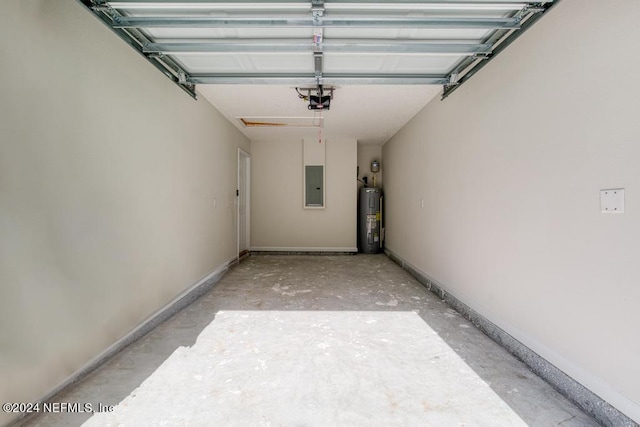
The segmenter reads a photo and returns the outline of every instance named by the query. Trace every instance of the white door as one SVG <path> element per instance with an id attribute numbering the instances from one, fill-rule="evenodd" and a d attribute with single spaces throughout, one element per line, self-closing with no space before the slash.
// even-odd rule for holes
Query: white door
<path id="1" fill-rule="evenodd" d="M 240 257 L 247 253 L 250 247 L 249 242 L 249 217 L 250 191 L 250 157 L 247 153 L 239 149 L 238 156 L 238 256 Z"/>

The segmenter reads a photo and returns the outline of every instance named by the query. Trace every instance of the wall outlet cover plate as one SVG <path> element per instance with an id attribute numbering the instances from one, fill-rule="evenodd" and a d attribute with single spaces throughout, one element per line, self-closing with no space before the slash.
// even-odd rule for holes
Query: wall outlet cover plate
<path id="1" fill-rule="evenodd" d="M 616 189 L 604 189 L 600 191 L 601 211 L 603 213 L 624 213 L 624 188 L 618 188 Z"/>

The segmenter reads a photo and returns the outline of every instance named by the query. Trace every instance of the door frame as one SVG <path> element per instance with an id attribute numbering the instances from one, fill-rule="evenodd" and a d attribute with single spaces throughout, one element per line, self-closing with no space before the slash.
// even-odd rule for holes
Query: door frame
<path id="1" fill-rule="evenodd" d="M 245 225 L 244 223 L 245 229 L 246 250 L 250 253 L 250 202 L 251 196 L 250 185 L 251 181 L 250 166 L 251 157 L 249 153 L 238 147 L 237 187 L 237 213 L 236 211 L 237 219 L 237 235 L 236 256 L 240 259 L 240 230 L 241 225 L 240 218 L 240 211 L 241 207 L 239 194 L 240 190 L 241 176 L 241 162 L 245 162 Z"/>

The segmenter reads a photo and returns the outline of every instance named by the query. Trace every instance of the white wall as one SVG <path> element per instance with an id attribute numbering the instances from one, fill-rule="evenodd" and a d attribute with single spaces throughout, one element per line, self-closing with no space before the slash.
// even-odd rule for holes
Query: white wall
<path id="1" fill-rule="evenodd" d="M 387 248 L 440 282 L 447 290 L 631 417 L 640 422 L 640 338 L 637 315 L 640 298 L 640 127 L 638 123 L 640 91 L 640 57 L 634 54 L 640 42 L 640 1 L 624 0 L 604 2 L 565 0 L 444 102 L 433 101 L 383 147 L 387 209 Z M 622 214 L 600 214 L 599 189 L 626 187 L 626 212 Z"/>
<path id="2" fill-rule="evenodd" d="M 382 145 L 366 144 L 361 144 L 359 143 L 357 148 L 358 150 L 357 156 L 358 160 L 359 174 L 360 179 L 365 176 L 368 178 L 368 185 L 373 186 L 371 167 L 371 161 L 376 160 L 380 161 L 380 171 L 376 175 L 376 187 L 382 187 L 382 179 L 384 170 L 384 163 L 382 160 Z M 363 187 L 363 184 L 359 182 L 359 187 Z"/>
<path id="3" fill-rule="evenodd" d="M 190 285 L 236 256 L 235 192 L 238 146 L 249 151 L 249 142 L 206 101 L 194 101 L 73 0 L 8 0 L 0 4 L 0 141 L 0 402 L 34 402 Z M 9 418 L 0 414 L 0 425 Z"/>
<path id="4" fill-rule="evenodd" d="M 323 141 L 326 145 L 325 160 L 325 209 L 303 209 L 303 140 L 265 141 L 252 141 L 251 210 L 251 245 L 253 250 L 292 250 L 299 251 L 310 250 L 319 251 L 323 250 L 356 251 L 356 228 L 357 188 L 356 181 L 357 147 L 356 139 L 333 138 Z"/>

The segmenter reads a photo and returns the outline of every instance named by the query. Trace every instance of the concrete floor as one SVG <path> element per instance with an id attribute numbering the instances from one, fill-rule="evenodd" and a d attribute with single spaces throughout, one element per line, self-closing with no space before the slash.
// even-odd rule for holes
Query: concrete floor
<path id="1" fill-rule="evenodd" d="M 58 396 L 54 401 L 117 405 L 113 412 L 90 414 L 45 414 L 29 421 L 28 426 L 116 426 L 166 425 L 171 426 L 554 426 L 597 426 L 595 422 L 407 274 L 384 255 L 306 256 L 254 255 L 234 268 L 207 294 L 119 354 L 87 378 Z"/>

